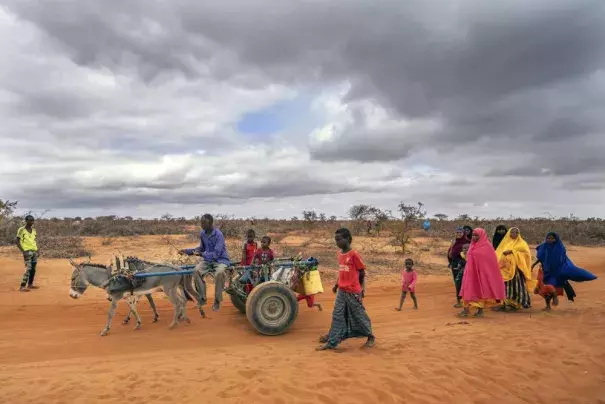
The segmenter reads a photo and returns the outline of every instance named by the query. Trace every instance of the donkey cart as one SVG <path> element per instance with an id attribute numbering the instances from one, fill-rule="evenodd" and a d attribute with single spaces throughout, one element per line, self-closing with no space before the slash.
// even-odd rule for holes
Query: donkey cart
<path id="1" fill-rule="evenodd" d="M 295 258 L 277 259 L 268 265 L 231 266 L 226 270 L 227 284 L 225 291 L 229 296 L 234 307 L 246 316 L 251 325 L 261 334 L 271 336 L 281 335 L 289 330 L 298 315 L 298 301 L 295 292 L 309 295 L 323 292 L 318 269 L 319 261 L 313 257 L 303 260 Z M 174 271 L 164 273 L 135 273 L 134 277 L 166 276 L 175 275 Z M 180 274 L 195 274 L 195 266 L 182 266 Z M 198 287 L 194 281 L 192 287 Z"/>

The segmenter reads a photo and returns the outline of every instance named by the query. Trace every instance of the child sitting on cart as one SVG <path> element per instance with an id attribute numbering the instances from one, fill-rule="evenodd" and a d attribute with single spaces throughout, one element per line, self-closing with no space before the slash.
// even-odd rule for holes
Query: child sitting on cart
<path id="1" fill-rule="evenodd" d="M 261 248 L 257 249 L 253 261 L 253 265 L 258 265 L 265 266 L 271 264 L 274 260 L 274 251 L 270 248 L 271 242 L 271 238 L 268 236 L 264 236 L 261 240 Z M 259 271 L 259 281 L 262 282 L 270 280 L 271 275 L 270 268 L 264 268 Z"/>
<path id="2" fill-rule="evenodd" d="M 256 250 L 253 261 L 254 265 L 265 265 L 271 263 L 274 259 L 274 253 L 270 246 L 272 239 L 268 236 L 264 236 L 261 240 L 261 248 Z"/>
<path id="3" fill-rule="evenodd" d="M 258 248 L 257 244 L 255 240 L 255 230 L 251 229 L 247 231 L 247 240 L 243 243 L 242 252 L 242 258 L 240 264 L 241 266 L 248 265 L 252 265 Z"/>

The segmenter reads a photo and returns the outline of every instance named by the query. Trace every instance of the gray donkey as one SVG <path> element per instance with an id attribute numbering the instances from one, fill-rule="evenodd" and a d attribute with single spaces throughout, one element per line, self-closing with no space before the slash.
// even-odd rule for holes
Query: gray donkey
<path id="1" fill-rule="evenodd" d="M 105 289 L 111 299 L 107 323 L 100 336 L 106 336 L 111 328 L 111 324 L 118 302 L 127 297 L 135 297 L 149 294 L 156 291 L 163 291 L 174 307 L 174 315 L 173 320 L 169 328 L 174 328 L 180 321 L 191 322 L 186 313 L 186 305 L 187 299 L 179 294 L 179 288 L 183 288 L 185 293 L 195 296 L 197 292 L 189 288 L 191 280 L 189 275 L 155 276 L 143 278 L 139 285 L 132 289 L 113 290 L 109 287 L 112 276 L 112 267 L 99 264 L 84 263 L 76 264 L 69 258 L 70 263 L 74 268 L 71 278 L 70 297 L 77 299 L 85 292 L 89 285 Z M 180 268 L 162 264 L 144 263 L 144 270 L 149 273 L 168 272 L 180 272 Z M 137 321 L 135 329 L 141 329 L 141 320 L 136 307 L 137 298 L 129 298 L 127 302 Z"/>

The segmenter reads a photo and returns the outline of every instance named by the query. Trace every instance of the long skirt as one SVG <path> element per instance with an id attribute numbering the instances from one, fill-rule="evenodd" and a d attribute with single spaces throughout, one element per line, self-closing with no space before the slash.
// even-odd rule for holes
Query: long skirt
<path id="1" fill-rule="evenodd" d="M 456 292 L 457 299 L 459 299 L 459 296 L 462 284 L 463 276 L 465 267 L 461 267 L 457 272 L 454 281 Z"/>
<path id="2" fill-rule="evenodd" d="M 361 295 L 347 292 L 339 290 L 336 297 L 331 326 L 328 336 L 328 343 L 331 347 L 335 347 L 341 342 L 349 338 L 372 337 L 372 330 L 371 321 L 363 305 Z"/>
<path id="3" fill-rule="evenodd" d="M 531 308 L 531 297 L 529 291 L 528 291 L 525 277 L 521 271 L 517 270 L 513 278 L 509 281 L 505 281 L 506 295 L 505 305 L 514 307 L 518 309 L 523 308 Z"/>

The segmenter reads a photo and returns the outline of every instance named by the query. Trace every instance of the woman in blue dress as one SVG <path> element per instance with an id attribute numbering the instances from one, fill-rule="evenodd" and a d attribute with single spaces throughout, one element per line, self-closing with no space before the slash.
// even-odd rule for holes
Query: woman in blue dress
<path id="1" fill-rule="evenodd" d="M 549 302 L 552 297 L 554 305 L 558 304 L 557 296 L 564 290 L 569 300 L 573 302 L 576 295 L 568 281 L 580 282 L 589 281 L 597 279 L 595 275 L 585 270 L 574 265 L 567 255 L 565 247 L 557 233 L 551 232 L 546 235 L 545 243 L 540 244 L 537 248 L 537 259 L 532 268 L 540 263 L 542 268 L 542 272 L 540 277 L 542 281 L 537 289 L 536 293 L 543 294 L 545 290 L 549 290 L 549 296 L 544 296 L 547 302 L 547 309 L 550 305 Z M 550 289 L 544 289 L 544 287 L 551 287 Z M 554 293 L 552 288 L 556 291 Z"/>

